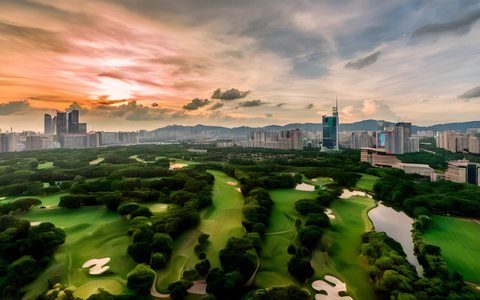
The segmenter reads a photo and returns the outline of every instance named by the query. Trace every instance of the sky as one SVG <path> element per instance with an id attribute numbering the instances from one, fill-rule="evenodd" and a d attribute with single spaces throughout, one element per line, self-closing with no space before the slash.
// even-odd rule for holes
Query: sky
<path id="1" fill-rule="evenodd" d="M 480 104 L 480 2 L 472 0 L 413 1 L 409 0 L 327 0 L 323 1 L 259 0 L 189 0 L 175 1 L 153 0 L 90 0 L 86 1 L 44 0 L 0 0 L 0 129 L 17 131 L 28 130 L 43 131 L 43 113 L 55 115 L 57 110 L 76 109 L 80 110 L 80 122 L 88 122 L 88 130 L 150 130 L 169 125 L 218 125 L 227 127 L 314 122 L 320 124 L 322 115 L 331 115 L 331 109 L 338 97 L 341 124 L 368 119 L 412 122 L 415 126 L 479 120 Z"/>

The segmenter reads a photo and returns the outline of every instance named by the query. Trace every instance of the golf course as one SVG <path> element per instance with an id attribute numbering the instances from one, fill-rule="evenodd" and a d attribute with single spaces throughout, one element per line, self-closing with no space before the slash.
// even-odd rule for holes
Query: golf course
<path id="1" fill-rule="evenodd" d="M 101 287 L 113 294 L 120 294 L 126 283 L 126 276 L 136 265 L 133 259 L 125 252 L 130 242 L 130 238 L 125 234 L 128 228 L 128 220 L 122 220 L 116 212 L 109 211 L 103 206 L 84 207 L 74 210 L 64 209 L 57 206 L 59 198 L 65 194 L 57 194 L 48 196 L 38 197 L 47 208 L 32 208 L 28 213 L 16 215 L 17 217 L 25 218 L 32 222 L 51 222 L 64 229 L 67 234 L 66 244 L 61 245 L 55 253 L 51 263 L 45 271 L 36 281 L 25 287 L 26 294 L 25 299 L 35 299 L 40 292 L 48 287 L 48 278 L 59 278 L 61 283 L 74 287 L 76 296 L 85 299 Z M 102 274 L 96 275 L 89 274 L 88 269 L 83 269 L 82 265 L 89 260 L 102 258 L 109 257 L 108 270 Z"/>

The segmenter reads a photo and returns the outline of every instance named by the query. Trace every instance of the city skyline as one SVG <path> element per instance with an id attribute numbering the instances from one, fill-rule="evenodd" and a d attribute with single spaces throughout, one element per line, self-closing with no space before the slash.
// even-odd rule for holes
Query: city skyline
<path id="1" fill-rule="evenodd" d="M 322 115 L 328 115 L 337 95 L 339 100 L 339 116 L 344 124 L 369 119 L 384 119 L 392 122 L 405 121 L 419 126 L 477 120 L 480 109 L 480 57 L 478 50 L 480 46 L 480 3 L 469 1 L 394 1 L 379 4 L 371 1 L 333 2 L 253 2 L 213 1 L 199 6 L 194 0 L 178 3 L 144 0 L 134 2 L 99 0 L 79 3 L 50 0 L 15 1 L 5 0 L 0 3 L 0 9 L 5 12 L 0 18 L 0 65 L 4 66 L 0 72 L 0 128 L 42 131 L 44 114 L 56 115 L 56 110 L 75 109 L 81 112 L 83 120 L 96 130 L 153 129 L 173 124 L 186 125 L 204 124 L 231 127 L 246 125 L 257 127 L 274 124 L 303 123 L 322 123 Z"/>

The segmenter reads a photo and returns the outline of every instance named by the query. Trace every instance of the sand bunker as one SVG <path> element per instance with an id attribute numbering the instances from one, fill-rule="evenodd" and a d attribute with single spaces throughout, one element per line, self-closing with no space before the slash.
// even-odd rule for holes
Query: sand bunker
<path id="1" fill-rule="evenodd" d="M 317 280 L 312 283 L 312 288 L 318 291 L 325 291 L 328 295 L 320 294 L 315 295 L 316 300 L 332 299 L 345 300 L 349 299 L 354 300 L 349 296 L 340 296 L 338 292 L 346 292 L 346 284 L 341 281 L 337 278 L 326 274 L 324 280 Z"/>
<path id="2" fill-rule="evenodd" d="M 325 211 L 326 215 L 331 219 L 335 219 L 336 218 L 335 215 L 334 215 L 332 210 L 328 208 L 326 208 Z"/>
<path id="3" fill-rule="evenodd" d="M 96 275 L 101 274 L 108 270 L 111 266 L 103 266 L 106 265 L 110 260 L 109 256 L 105 258 L 99 259 L 92 259 L 88 261 L 83 264 L 82 268 L 87 268 L 91 267 L 89 271 L 89 274 Z"/>
<path id="4" fill-rule="evenodd" d="M 237 183 L 232 181 L 230 181 L 226 182 L 226 183 L 233 186 L 237 185 Z"/>
<path id="5" fill-rule="evenodd" d="M 315 186 L 303 183 L 299 184 L 297 184 L 296 188 L 295 186 L 295 190 L 304 191 L 313 191 L 315 190 Z"/>
<path id="6" fill-rule="evenodd" d="M 173 170 L 180 169 L 187 166 L 187 164 L 175 163 L 170 163 L 169 170 Z"/>
<path id="7" fill-rule="evenodd" d="M 2 200 L 6 199 L 6 197 L 0 197 L 0 200 Z"/>
<path id="8" fill-rule="evenodd" d="M 365 197 L 368 195 L 364 192 L 360 191 L 349 191 L 348 189 L 344 189 L 342 195 L 339 197 L 342 199 L 347 199 L 353 196 L 358 196 Z"/>
<path id="9" fill-rule="evenodd" d="M 241 193 L 241 188 L 236 188 L 234 189 Z"/>
<path id="10" fill-rule="evenodd" d="M 32 222 L 31 221 L 30 226 L 37 226 L 41 224 L 41 222 Z"/>

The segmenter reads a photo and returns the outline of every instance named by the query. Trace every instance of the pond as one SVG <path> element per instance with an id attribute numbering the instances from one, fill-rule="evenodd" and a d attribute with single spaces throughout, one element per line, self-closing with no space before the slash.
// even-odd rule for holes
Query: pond
<path id="1" fill-rule="evenodd" d="M 379 202 L 377 207 L 371 210 L 368 214 L 374 225 L 376 231 L 380 232 L 384 232 L 390 237 L 394 239 L 402 245 L 403 249 L 407 256 L 407 260 L 415 267 L 420 277 L 423 273 L 423 268 L 419 263 L 414 253 L 414 248 L 411 233 L 413 220 L 403 212 L 394 210 L 394 208 L 386 206 L 380 203 Z"/>

